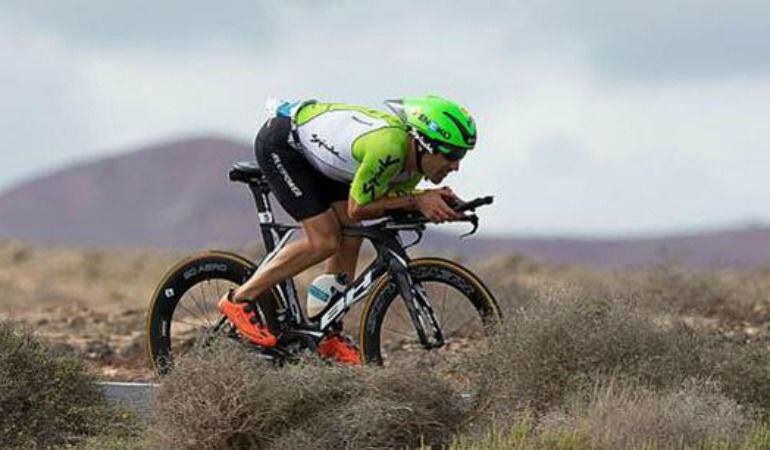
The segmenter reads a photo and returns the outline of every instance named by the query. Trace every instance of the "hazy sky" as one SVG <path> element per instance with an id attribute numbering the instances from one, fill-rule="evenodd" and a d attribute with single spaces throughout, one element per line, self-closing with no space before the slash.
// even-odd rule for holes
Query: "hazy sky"
<path id="1" fill-rule="evenodd" d="M 267 97 L 309 97 L 381 107 L 382 99 L 433 92 L 465 103 L 478 120 L 480 143 L 449 182 L 466 197 L 494 193 L 499 203 L 484 216 L 487 230 L 550 234 L 641 233 L 703 228 L 754 221 L 770 222 L 770 191 L 765 173 L 770 170 L 770 1 L 567 1 L 295 1 L 260 1 L 200 2 L 187 0 L 102 2 L 90 0 L 0 1 L 0 191 L 20 180 L 76 161 L 132 149 L 139 145 L 182 135 L 214 132 L 250 143 Z"/>

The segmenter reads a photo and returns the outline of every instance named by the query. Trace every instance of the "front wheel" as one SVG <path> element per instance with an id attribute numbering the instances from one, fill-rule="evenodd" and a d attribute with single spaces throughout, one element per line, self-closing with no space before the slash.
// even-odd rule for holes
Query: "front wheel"
<path id="1" fill-rule="evenodd" d="M 409 275 L 415 287 L 420 286 L 433 310 L 444 337 L 443 347 L 430 350 L 432 354 L 451 355 L 461 355 L 465 352 L 473 352 L 485 336 L 489 335 L 502 320 L 500 309 L 491 293 L 478 278 L 467 269 L 451 261 L 438 258 L 421 258 L 412 261 L 409 266 Z M 360 326 L 360 344 L 364 360 L 368 363 L 391 365 L 417 358 L 425 352 L 406 306 L 393 279 L 386 276 L 373 288 L 364 305 Z"/>

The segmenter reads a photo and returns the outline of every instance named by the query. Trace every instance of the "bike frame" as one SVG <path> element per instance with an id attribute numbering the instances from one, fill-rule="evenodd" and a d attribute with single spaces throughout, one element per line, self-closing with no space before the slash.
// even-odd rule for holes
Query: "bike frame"
<path id="1" fill-rule="evenodd" d="M 280 299 L 287 310 L 276 311 L 279 321 L 286 322 L 286 313 L 294 332 L 315 335 L 320 332 L 319 337 L 341 318 L 354 304 L 363 299 L 380 277 L 389 272 L 393 274 L 404 298 L 410 304 L 413 296 L 408 272 L 409 258 L 399 236 L 399 231 L 412 231 L 421 232 L 425 226 L 421 224 L 382 226 L 377 224 L 369 226 L 357 226 L 343 227 L 343 234 L 362 237 L 372 242 L 378 256 L 345 291 L 334 295 L 322 312 L 318 321 L 310 321 L 302 312 L 293 279 L 287 279 L 276 287 Z M 262 237 L 267 254 L 259 264 L 258 270 L 271 260 L 288 242 L 299 226 L 276 223 L 274 217 L 269 196 L 270 189 L 263 179 L 257 177 L 247 182 L 255 200 L 258 219 Z"/>
<path id="2" fill-rule="evenodd" d="M 321 339 L 329 328 L 337 324 L 340 318 L 357 302 L 364 298 L 378 280 L 388 273 L 403 300 L 421 343 L 427 349 L 442 347 L 444 343 L 442 328 L 422 286 L 413 282 L 409 273 L 410 260 L 405 249 L 419 243 L 428 220 L 422 215 L 395 212 L 392 216 L 370 225 L 343 226 L 343 234 L 362 237 L 372 243 L 377 253 L 376 258 L 345 291 L 334 295 L 320 314 L 320 319 L 311 321 L 302 313 L 293 279 L 287 279 L 275 287 L 284 308 L 275 311 L 275 317 L 281 332 L 299 337 Z M 255 200 L 260 229 L 267 254 L 260 263 L 257 270 L 271 260 L 286 244 L 299 226 L 275 223 L 269 196 L 270 189 L 257 165 L 251 162 L 236 164 L 230 174 L 230 180 L 247 183 Z M 456 212 L 474 211 L 477 207 L 492 203 L 493 197 L 483 197 L 454 206 Z M 473 229 L 461 237 L 474 234 L 478 227 L 478 219 L 475 214 L 468 214 L 453 220 L 472 223 Z M 417 238 L 406 246 L 398 234 L 403 231 L 416 232 Z"/>

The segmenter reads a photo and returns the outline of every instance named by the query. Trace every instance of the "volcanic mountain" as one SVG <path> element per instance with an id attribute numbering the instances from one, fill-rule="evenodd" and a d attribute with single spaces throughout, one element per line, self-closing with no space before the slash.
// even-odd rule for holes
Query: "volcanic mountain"
<path id="1" fill-rule="evenodd" d="M 189 249 L 222 246 L 237 246 L 257 242 L 258 234 L 254 204 L 250 193 L 244 185 L 230 182 L 227 176 L 230 167 L 234 162 L 254 159 L 250 145 L 219 137 L 197 137 L 163 143 L 101 159 L 82 163 L 28 180 L 0 195 L 0 239 L 20 239 L 58 245 L 156 247 Z M 588 239 L 485 237 L 477 236 L 460 242 L 456 236 L 432 230 L 427 233 L 424 245 L 436 251 L 461 253 L 473 257 L 517 251 L 552 262 L 618 267 L 643 265 L 671 258 L 692 266 L 731 267 L 770 265 L 770 230 L 767 226 L 696 234 L 638 239 Z M 285 213 L 273 202 L 279 220 L 287 219 Z"/>
<path id="2" fill-rule="evenodd" d="M 230 165 L 240 160 L 254 160 L 253 151 L 248 145 L 217 137 L 203 137 L 168 142 L 98 160 L 87 162 L 27 181 L 0 196 L 0 237 L 25 239 L 54 244 L 97 246 L 139 246 L 192 247 L 243 242 L 256 237 L 254 202 L 247 188 L 229 181 L 227 176 Z"/>

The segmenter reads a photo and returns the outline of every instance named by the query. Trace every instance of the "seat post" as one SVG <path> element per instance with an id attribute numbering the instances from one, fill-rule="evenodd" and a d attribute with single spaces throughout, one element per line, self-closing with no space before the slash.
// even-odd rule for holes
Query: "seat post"
<path id="1" fill-rule="evenodd" d="M 277 239 L 280 239 L 280 236 L 276 236 L 275 228 L 271 227 L 275 223 L 270 200 L 268 194 L 270 192 L 269 187 L 263 181 L 253 183 L 249 183 L 249 187 L 253 195 L 255 201 L 258 219 L 266 252 L 269 253 L 275 249 Z"/>
<path id="2" fill-rule="evenodd" d="M 267 254 L 272 253 L 276 248 L 277 243 L 292 231 L 294 227 L 276 224 L 269 196 L 270 188 L 257 164 L 251 161 L 235 163 L 229 175 L 231 181 L 247 183 L 254 198 L 264 246 Z M 292 278 L 280 282 L 281 289 L 277 291 L 285 307 L 291 311 L 291 318 L 297 324 L 308 322 L 298 305 L 296 289 Z"/>
<path id="3" fill-rule="evenodd" d="M 275 249 L 277 241 L 281 238 L 281 234 L 274 227 L 274 218 L 270 202 L 268 195 L 270 190 L 261 170 L 254 161 L 242 161 L 234 164 L 229 173 L 229 179 L 233 181 L 247 183 L 255 201 L 258 219 L 262 233 L 263 241 L 265 248 L 268 253 Z"/>

